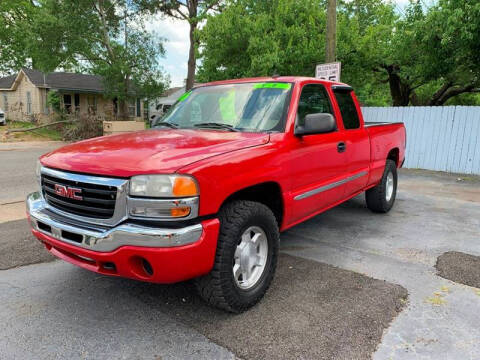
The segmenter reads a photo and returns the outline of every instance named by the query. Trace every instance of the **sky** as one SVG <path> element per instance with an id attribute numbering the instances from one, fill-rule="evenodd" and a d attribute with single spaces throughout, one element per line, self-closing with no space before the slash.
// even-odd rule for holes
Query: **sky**
<path id="1" fill-rule="evenodd" d="M 157 16 L 147 23 L 147 29 L 153 33 L 165 39 L 164 45 L 166 51 L 165 58 L 161 59 L 160 63 L 163 67 L 166 73 L 170 74 L 171 87 L 182 86 L 187 75 L 187 65 L 189 46 L 189 29 L 188 22 L 165 17 Z M 409 0 L 392 0 L 401 12 Z M 428 4 L 434 0 L 424 0 Z"/>

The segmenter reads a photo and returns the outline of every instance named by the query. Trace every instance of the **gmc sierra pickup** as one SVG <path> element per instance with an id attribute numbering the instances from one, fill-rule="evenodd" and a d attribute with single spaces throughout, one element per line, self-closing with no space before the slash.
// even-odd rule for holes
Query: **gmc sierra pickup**
<path id="1" fill-rule="evenodd" d="M 27 212 L 33 233 L 53 255 L 94 272 L 157 283 L 172 283 L 194 278 L 199 294 L 211 304 L 231 312 L 242 312 L 257 303 L 268 289 L 276 269 L 280 232 L 364 192 L 368 208 L 374 212 L 387 213 L 395 201 L 397 186 L 397 170 L 404 161 L 406 134 L 402 123 L 365 124 L 354 92 L 348 85 L 302 77 L 274 77 L 223 81 L 205 84 L 182 95 L 174 106 L 149 130 L 96 138 L 71 144 L 40 157 L 37 174 L 40 190 L 27 197 Z"/>

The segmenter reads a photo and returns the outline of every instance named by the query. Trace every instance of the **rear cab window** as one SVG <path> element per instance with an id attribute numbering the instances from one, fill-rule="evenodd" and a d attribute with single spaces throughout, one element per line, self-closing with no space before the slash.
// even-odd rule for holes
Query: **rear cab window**
<path id="1" fill-rule="evenodd" d="M 360 121 L 356 106 L 354 101 L 352 97 L 352 90 L 334 89 L 333 91 L 338 105 L 339 107 L 344 127 L 347 130 L 352 129 L 356 129 L 360 128 Z"/>

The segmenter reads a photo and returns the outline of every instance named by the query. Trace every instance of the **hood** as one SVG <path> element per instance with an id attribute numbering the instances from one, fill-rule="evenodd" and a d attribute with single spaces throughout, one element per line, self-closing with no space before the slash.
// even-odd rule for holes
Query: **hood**
<path id="1" fill-rule="evenodd" d="M 266 144 L 269 140 L 269 135 L 264 133 L 250 133 L 209 130 L 167 129 L 152 129 L 144 131 L 95 138 L 71 144 L 44 155 L 40 159 L 42 165 L 52 168 L 75 172 L 120 177 L 129 177 L 142 174 L 167 173 L 172 173 L 189 164 L 214 156 L 241 149 Z"/>

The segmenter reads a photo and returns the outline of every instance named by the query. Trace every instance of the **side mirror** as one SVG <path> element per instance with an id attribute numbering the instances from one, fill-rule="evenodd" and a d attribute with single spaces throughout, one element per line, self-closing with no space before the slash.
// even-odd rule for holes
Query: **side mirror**
<path id="1" fill-rule="evenodd" d="M 295 135 L 300 136 L 312 134 L 316 134 L 327 133 L 332 132 L 337 130 L 335 118 L 331 114 L 327 113 L 315 113 L 313 114 L 309 114 L 305 116 L 304 122 L 304 126 L 299 126 L 295 128 Z"/>

